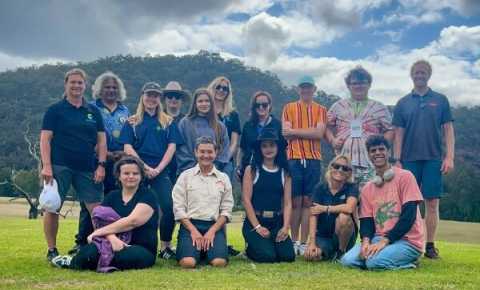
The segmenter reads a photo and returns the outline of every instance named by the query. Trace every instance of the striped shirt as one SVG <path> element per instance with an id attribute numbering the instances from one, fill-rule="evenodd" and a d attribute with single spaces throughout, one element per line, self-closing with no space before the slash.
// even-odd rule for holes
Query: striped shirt
<path id="1" fill-rule="evenodd" d="M 327 118 L 327 110 L 322 106 L 315 102 L 308 104 L 301 101 L 297 101 L 286 104 L 283 110 L 283 122 L 289 122 L 293 129 L 302 129 L 315 128 L 320 124 L 326 124 Z M 299 138 L 288 140 L 287 153 L 287 159 L 311 159 L 320 160 L 322 159 L 321 150 L 320 139 L 310 139 Z"/>

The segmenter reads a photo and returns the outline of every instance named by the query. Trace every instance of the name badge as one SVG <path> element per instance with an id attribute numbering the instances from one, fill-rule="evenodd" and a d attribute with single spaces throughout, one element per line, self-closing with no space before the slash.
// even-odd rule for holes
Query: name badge
<path id="1" fill-rule="evenodd" d="M 354 138 L 361 138 L 362 136 L 362 121 L 358 119 L 354 119 L 356 120 L 352 120 L 350 125 L 351 127 L 351 137 Z"/>

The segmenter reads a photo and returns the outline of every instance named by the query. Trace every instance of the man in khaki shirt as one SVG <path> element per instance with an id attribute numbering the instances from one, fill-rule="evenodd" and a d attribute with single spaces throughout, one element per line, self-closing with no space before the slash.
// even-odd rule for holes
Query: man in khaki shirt
<path id="1" fill-rule="evenodd" d="M 221 267 L 226 266 L 228 254 L 224 226 L 231 218 L 233 203 L 232 187 L 228 176 L 216 169 L 213 163 L 216 157 L 217 149 L 212 139 L 208 137 L 199 137 L 196 143 L 195 153 L 198 164 L 194 167 L 183 172 L 179 177 L 173 189 L 172 196 L 175 219 L 180 221 L 181 225 L 179 230 L 176 257 L 182 267 L 187 268 L 195 267 L 200 258 L 202 252 L 206 254 L 207 261 L 213 266 Z"/>

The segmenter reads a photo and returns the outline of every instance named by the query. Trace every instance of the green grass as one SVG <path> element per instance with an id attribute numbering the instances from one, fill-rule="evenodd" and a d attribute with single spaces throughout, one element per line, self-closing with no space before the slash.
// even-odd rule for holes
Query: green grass
<path id="1" fill-rule="evenodd" d="M 243 258 L 233 258 L 226 269 L 215 269 L 206 265 L 194 270 L 182 270 L 172 261 L 160 261 L 151 269 L 146 270 L 118 272 L 111 274 L 99 274 L 91 272 L 80 272 L 55 268 L 46 263 L 45 248 L 41 220 L 28 220 L 20 218 L 0 218 L 0 289 L 175 289 L 189 289 L 193 288 L 210 289 L 348 289 L 480 289 L 480 244 L 463 244 L 455 242 L 439 242 L 438 246 L 441 252 L 442 259 L 438 261 L 421 260 L 420 269 L 385 272 L 369 272 L 344 268 L 339 265 L 325 262 L 315 263 L 306 263 L 300 258 L 293 264 L 255 264 Z M 66 252 L 72 245 L 77 223 L 75 219 L 61 220 L 61 226 L 58 245 L 61 252 Z M 244 246 L 239 223 L 229 226 L 229 241 L 242 250 Z"/>

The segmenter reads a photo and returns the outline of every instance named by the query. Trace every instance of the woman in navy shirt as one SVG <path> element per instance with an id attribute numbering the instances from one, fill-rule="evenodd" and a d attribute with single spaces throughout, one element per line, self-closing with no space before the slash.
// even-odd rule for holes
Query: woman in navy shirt
<path id="1" fill-rule="evenodd" d="M 247 245 L 246 250 L 247 256 L 254 261 L 267 263 L 276 262 L 290 262 L 296 260 L 292 241 L 289 235 L 291 211 L 291 178 L 288 173 L 285 151 L 279 149 L 280 140 L 276 130 L 266 129 L 261 132 L 255 146 L 254 161 L 246 167 L 242 185 L 243 192 L 242 199 L 247 217 L 244 222 L 242 232 Z"/>
<path id="2" fill-rule="evenodd" d="M 250 117 L 243 127 L 240 143 L 240 163 L 237 170 L 237 176 L 241 179 L 243 176 L 246 166 L 249 165 L 253 157 L 253 149 L 258 136 L 264 128 L 269 128 L 277 132 L 280 139 L 279 142 L 279 150 L 283 151 L 287 144 L 281 132 L 281 122 L 271 114 L 273 105 L 272 102 L 272 97 L 267 91 L 259 91 L 254 93 L 250 102 Z"/>
<path id="3" fill-rule="evenodd" d="M 357 206 L 359 193 L 357 186 L 353 183 L 352 170 L 350 159 L 346 156 L 342 155 L 337 155 L 330 163 L 325 174 L 326 183 L 318 184 L 313 192 L 310 222 L 309 239 L 305 256 L 306 260 L 340 259 L 344 253 L 354 246 L 357 235 L 357 228 L 354 216 L 357 211 Z"/>
<path id="4" fill-rule="evenodd" d="M 148 185 L 156 194 L 162 213 L 160 224 L 161 251 L 159 256 L 165 259 L 171 258 L 174 254 L 170 245 L 175 225 L 173 210 L 173 203 L 171 195 L 172 185 L 168 173 L 167 167 L 176 151 L 176 146 L 182 143 L 181 138 L 175 123 L 172 122 L 172 118 L 163 111 L 160 98 L 162 92 L 160 87 L 157 83 L 149 82 L 144 85 L 136 113 L 133 119 L 133 125 L 127 122 L 123 128 L 120 137 L 120 142 L 124 144 L 124 150 L 127 154 L 139 157 L 145 164 L 145 171 Z"/>

